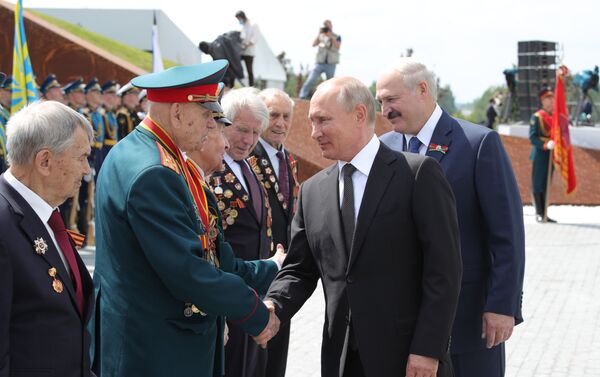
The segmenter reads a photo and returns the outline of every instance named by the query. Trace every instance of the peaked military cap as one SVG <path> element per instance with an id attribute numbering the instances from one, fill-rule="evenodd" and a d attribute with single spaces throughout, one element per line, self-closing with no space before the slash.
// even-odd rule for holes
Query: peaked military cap
<path id="1" fill-rule="evenodd" d="M 137 87 L 133 86 L 132 82 L 130 81 L 118 90 L 117 94 L 120 96 L 122 96 L 131 92 L 139 93 L 139 89 Z"/>
<path id="2" fill-rule="evenodd" d="M 161 72 L 148 74 L 136 77 L 132 81 L 133 85 L 147 90 L 148 100 L 153 102 L 174 103 L 180 103 L 195 102 L 213 112 L 222 113 L 223 111 L 218 102 L 219 88 L 219 83 L 222 79 L 228 67 L 228 61 L 222 59 L 206 63 L 194 65 L 173 67 Z"/>
<path id="3" fill-rule="evenodd" d="M 0 72 L 0 89 L 3 86 L 4 82 L 4 81 L 6 78 L 6 74 L 2 72 Z"/>
<path id="4" fill-rule="evenodd" d="M 541 100 L 546 97 L 549 96 L 553 96 L 554 94 L 552 90 L 550 88 L 546 87 L 547 88 L 543 88 L 539 93 L 538 96 L 540 99 Z"/>
<path id="5" fill-rule="evenodd" d="M 222 123 L 226 127 L 232 125 L 232 122 L 225 116 L 224 112 L 213 112 L 213 118 L 218 122 Z M 223 89 L 225 85 L 223 82 L 219 82 L 218 94 L 218 102 L 220 105 L 223 95 Z"/>
<path id="6" fill-rule="evenodd" d="M 58 87 L 60 88 L 61 86 L 57 80 L 56 76 L 53 74 L 49 74 L 45 79 L 40 86 L 40 92 L 45 95 L 51 88 Z"/>
<path id="7" fill-rule="evenodd" d="M 64 87 L 63 88 L 63 92 L 66 94 L 73 92 L 84 92 L 83 78 L 79 78 L 69 83 Z"/>
<path id="8" fill-rule="evenodd" d="M 116 93 L 119 89 L 119 85 L 117 81 L 115 80 L 110 80 L 106 82 L 101 86 L 101 91 L 103 94 L 107 93 L 112 92 Z"/>
<path id="9" fill-rule="evenodd" d="M 11 90 L 12 88 L 12 76 L 7 76 L 9 77 L 6 77 L 0 88 L 0 89 L 4 89 Z"/>
<path id="10" fill-rule="evenodd" d="M 85 94 L 87 94 L 93 91 L 101 91 L 101 86 L 99 85 L 98 80 L 96 77 L 93 77 L 87 84 L 85 87 Z"/>

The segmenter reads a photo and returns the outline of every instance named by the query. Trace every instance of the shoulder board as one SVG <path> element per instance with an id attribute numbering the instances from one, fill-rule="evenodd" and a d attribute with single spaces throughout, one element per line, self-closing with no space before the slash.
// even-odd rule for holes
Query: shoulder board
<path id="1" fill-rule="evenodd" d="M 179 166 L 177 162 L 169 152 L 157 141 L 156 144 L 159 151 L 161 160 L 161 164 L 166 167 L 169 168 L 175 172 L 179 175 L 181 174 Z"/>

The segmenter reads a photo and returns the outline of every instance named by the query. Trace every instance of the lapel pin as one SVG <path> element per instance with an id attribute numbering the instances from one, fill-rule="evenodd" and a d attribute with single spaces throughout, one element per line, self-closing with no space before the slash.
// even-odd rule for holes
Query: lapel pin
<path id="1" fill-rule="evenodd" d="M 34 246 L 35 252 L 39 255 L 44 255 L 47 250 L 48 250 L 48 246 L 46 242 L 43 238 L 40 237 L 35 240 L 34 241 Z"/>
<path id="2" fill-rule="evenodd" d="M 428 148 L 428 151 L 433 151 L 443 153 L 441 154 L 446 154 L 448 150 L 448 146 L 440 145 L 432 143 L 431 143 Z"/>

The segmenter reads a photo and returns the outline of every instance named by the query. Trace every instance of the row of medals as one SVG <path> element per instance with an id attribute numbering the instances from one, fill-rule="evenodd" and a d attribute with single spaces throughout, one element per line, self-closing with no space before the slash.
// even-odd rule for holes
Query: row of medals
<path id="1" fill-rule="evenodd" d="M 209 230 L 204 229 L 204 226 L 201 219 L 196 203 L 194 203 L 194 208 L 196 213 L 197 219 L 205 232 L 208 231 L 209 238 L 207 247 L 204 251 L 204 256 L 207 261 L 214 266 L 217 267 L 220 265 L 216 254 L 216 245 L 215 241 L 218 235 L 218 232 L 216 226 L 217 217 L 211 213 L 208 214 L 209 220 Z M 195 314 L 199 314 L 202 316 L 206 316 L 207 314 L 200 310 L 198 307 L 191 303 L 185 303 L 184 313 L 183 313 L 185 317 L 190 317 Z"/>

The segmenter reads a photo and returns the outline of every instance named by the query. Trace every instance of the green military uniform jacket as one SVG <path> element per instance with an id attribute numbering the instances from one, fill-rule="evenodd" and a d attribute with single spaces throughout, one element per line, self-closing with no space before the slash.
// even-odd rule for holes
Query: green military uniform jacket
<path id="1" fill-rule="evenodd" d="M 529 138 L 532 145 L 530 156 L 530 160 L 532 160 L 532 192 L 537 193 L 546 191 L 548 171 L 548 166 L 550 155 L 550 151 L 546 149 L 546 144 L 550 139 L 550 124 L 546 125 L 540 110 L 532 115 L 530 122 Z"/>
<path id="2" fill-rule="evenodd" d="M 274 263 L 240 266 L 238 262 L 223 257 L 221 270 L 205 260 L 199 236 L 204 233 L 179 164 L 159 150 L 155 136 L 140 126 L 114 147 L 105 161 L 97 182 L 96 209 L 96 267 L 94 275 L 96 294 L 96 316 L 91 326 L 95 337 L 92 350 L 93 370 L 104 377 L 117 376 L 178 376 L 213 377 L 222 375 L 223 326 L 225 317 L 238 323 L 251 335 L 258 335 L 268 323 L 268 311 L 260 301 L 257 292 L 247 286 L 242 276 L 248 279 L 253 272 L 274 275 Z M 236 274 L 225 272 L 225 267 L 236 270 Z M 252 268 L 269 270 L 252 272 Z M 190 313 L 192 304 L 195 311 Z"/>

